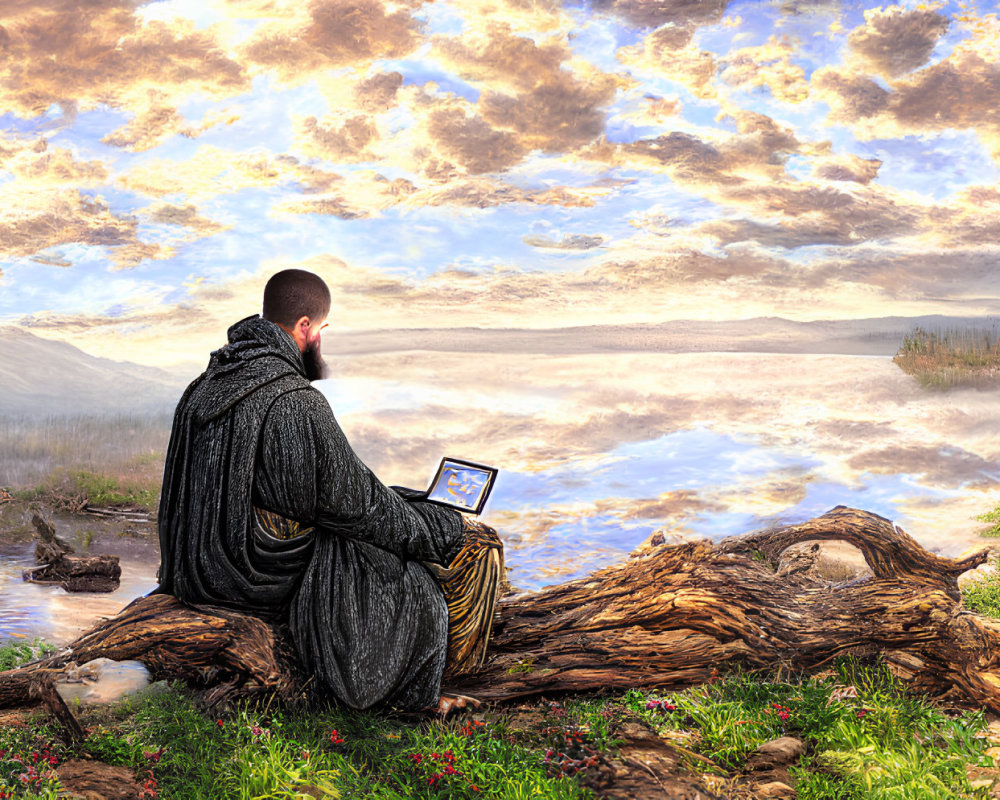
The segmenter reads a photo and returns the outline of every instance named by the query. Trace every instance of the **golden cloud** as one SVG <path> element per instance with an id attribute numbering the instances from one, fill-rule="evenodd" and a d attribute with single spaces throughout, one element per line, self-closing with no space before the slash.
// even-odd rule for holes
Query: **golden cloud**
<path id="1" fill-rule="evenodd" d="M 64 185 L 76 187 L 105 184 L 108 177 L 108 166 L 102 161 L 79 161 L 68 148 L 50 148 L 46 139 L 24 140 L 7 138 L 0 140 L 0 165 L 17 178 L 34 185 Z"/>
<path id="2" fill-rule="evenodd" d="M 397 94 L 403 82 L 403 75 L 397 72 L 376 72 L 358 83 L 354 88 L 355 101 L 360 109 L 369 113 L 375 113 L 388 110 L 397 104 Z"/>
<path id="3" fill-rule="evenodd" d="M 551 36 L 540 44 L 532 37 L 514 35 L 509 24 L 501 22 L 488 22 L 484 31 L 476 31 L 471 35 L 448 37 L 436 37 L 432 40 L 435 57 L 465 80 L 485 83 L 497 90 L 529 91 L 539 82 L 550 81 L 572 54 L 563 36 Z"/>
<path id="4" fill-rule="evenodd" d="M 207 130 L 219 124 L 231 124 L 239 119 L 239 115 L 233 111 L 221 110 L 210 113 L 197 125 L 189 124 L 170 102 L 169 98 L 161 92 L 149 92 L 147 104 L 144 108 L 134 100 L 132 104 L 136 111 L 134 117 L 127 124 L 108 134 L 101 141 L 105 144 L 134 152 L 142 152 L 156 147 L 173 135 L 180 135 L 190 138 L 195 138 Z"/>
<path id="5" fill-rule="evenodd" d="M 144 246 L 136 239 L 137 221 L 132 217 L 120 217 L 113 214 L 103 200 L 85 195 L 74 189 L 41 189 L 13 183 L 0 185 L 0 252 L 6 258 L 26 257 L 54 246 L 66 244 L 81 244 L 114 248 L 125 248 L 131 253 L 137 247 Z M 132 257 L 123 255 L 126 260 Z"/>
<path id="6" fill-rule="evenodd" d="M 112 0 L 80 12 L 79 4 L 66 0 L 45 3 L 5 4 L 0 9 L 0 46 L 4 56 L 0 65 L 0 104 L 23 116 L 38 116 L 55 104 L 71 107 L 92 108 L 101 103 L 146 109 L 148 92 L 160 92 L 177 99 L 196 93 L 218 96 L 246 90 L 250 85 L 242 67 L 226 54 L 210 30 L 197 30 L 186 21 L 140 23 L 132 0 Z"/>
<path id="7" fill-rule="evenodd" d="M 190 202 L 236 192 L 245 188 L 278 186 L 287 183 L 302 183 L 306 192 L 325 191 L 340 179 L 339 175 L 303 164 L 293 156 L 276 156 L 266 151 L 238 152 L 207 145 L 201 147 L 191 156 L 183 160 L 156 159 L 143 162 L 120 174 L 116 183 L 127 189 L 156 197 L 176 194 L 185 195 Z"/>
<path id="8" fill-rule="evenodd" d="M 310 79 L 315 72 L 334 68 L 366 64 L 378 59 L 403 57 L 418 45 L 418 25 L 407 9 L 390 10 L 389 5 L 378 0 L 312 0 L 304 9 L 304 14 L 263 25 L 244 45 L 242 51 L 247 59 L 279 76 L 285 83 L 298 84 Z"/>
<path id="9" fill-rule="evenodd" d="M 429 115 L 427 123 L 428 133 L 435 141 L 438 148 L 448 157 L 452 158 L 471 175 L 484 173 L 501 171 L 521 160 L 526 152 L 524 147 L 513 133 L 495 128 L 478 116 L 467 116 L 460 107 L 436 109 Z"/>
<path id="10" fill-rule="evenodd" d="M 996 158 L 1000 158 L 1000 124 L 994 111 L 1000 102 L 1000 67 L 995 58 L 984 56 L 972 45 L 958 48 L 947 59 L 893 80 L 888 91 L 869 77 L 840 68 L 823 68 L 814 74 L 812 83 L 817 97 L 830 103 L 832 120 L 850 124 L 855 135 L 862 139 L 887 138 L 953 129 L 974 129 Z"/>
<path id="11" fill-rule="evenodd" d="M 665 26 L 679 28 L 692 28 L 720 22 L 730 0 L 597 0 L 594 4 L 595 8 L 610 11 L 634 25 L 643 27 L 654 26 Z"/>
<path id="12" fill-rule="evenodd" d="M 339 114 L 329 124 L 324 125 L 314 116 L 307 117 L 301 122 L 296 141 L 307 155 L 314 155 L 336 162 L 354 162 L 372 160 L 375 156 L 366 148 L 378 138 L 377 126 L 367 115 L 357 114 L 343 120 L 343 114 Z"/>
<path id="13" fill-rule="evenodd" d="M 879 159 L 867 159 L 851 154 L 841 156 L 831 157 L 815 162 L 813 172 L 817 178 L 834 181 L 848 181 L 863 184 L 867 184 L 876 178 L 882 163 Z"/>
<path id="14" fill-rule="evenodd" d="M 947 17 L 927 8 L 907 9 L 900 6 L 890 6 L 884 9 L 876 8 L 865 11 L 865 24 L 852 30 L 848 37 L 848 45 L 864 66 L 888 78 L 894 77 L 918 68 L 926 63 L 938 41 L 948 29 L 949 21 Z"/>
<path id="15" fill-rule="evenodd" d="M 591 235 L 579 234 L 563 236 L 559 241 L 548 236 L 537 234 L 522 236 L 522 241 L 531 246 L 541 248 L 569 250 L 588 250 L 600 246 L 604 241 L 604 237 L 599 235 Z"/>
<path id="16" fill-rule="evenodd" d="M 455 37 L 439 37 L 433 40 L 435 57 L 481 90 L 474 112 L 455 97 L 444 97 L 430 103 L 428 133 L 435 145 L 473 174 L 503 169 L 531 150 L 558 152 L 575 149 L 591 142 L 603 133 L 605 118 L 602 108 L 611 102 L 618 88 L 623 85 L 623 77 L 602 73 L 584 61 L 574 60 L 564 36 L 552 36 L 539 43 L 532 37 L 515 35 L 508 24 L 490 23 L 482 30 Z M 461 141 L 453 145 L 453 137 Z"/>
<path id="17" fill-rule="evenodd" d="M 158 224 L 167 224 L 187 228 L 191 233 L 188 239 L 210 236 L 225 230 L 229 230 L 232 226 L 222 224 L 201 215 L 195 205 L 191 204 L 180 205 L 160 202 L 149 207 L 145 212 L 151 221 Z"/>
<path id="18" fill-rule="evenodd" d="M 776 99 L 790 103 L 800 103 L 809 96 L 809 85 L 802 67 L 790 61 L 796 53 L 796 49 L 787 37 L 772 36 L 764 45 L 739 49 L 720 60 L 720 79 L 731 86 L 747 90 L 762 87 L 768 88 Z"/>
<path id="19" fill-rule="evenodd" d="M 733 109 L 729 115 L 737 124 L 737 134 L 722 136 L 709 140 L 684 131 L 672 131 L 654 138 L 613 145 L 603 141 L 585 150 L 583 156 L 613 164 L 639 165 L 665 171 L 676 181 L 716 196 L 730 197 L 734 187 L 749 185 L 749 178 L 764 178 L 768 183 L 785 178 L 785 162 L 791 154 L 820 155 L 828 152 L 830 144 L 802 142 L 788 129 L 780 126 L 767 116 L 753 112 Z"/>
<path id="20" fill-rule="evenodd" d="M 693 32 L 682 32 L 673 26 L 665 26 L 652 31 L 638 44 L 620 48 L 617 53 L 618 60 L 626 67 L 636 72 L 675 82 L 686 88 L 697 97 L 705 99 L 717 99 L 717 92 L 713 84 L 719 67 L 712 54 L 688 43 Z"/>

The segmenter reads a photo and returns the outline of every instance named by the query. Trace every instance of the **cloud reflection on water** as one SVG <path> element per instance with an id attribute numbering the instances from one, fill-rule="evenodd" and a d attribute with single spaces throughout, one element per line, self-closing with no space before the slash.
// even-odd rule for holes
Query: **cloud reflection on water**
<path id="1" fill-rule="evenodd" d="M 732 353 L 550 355 L 403 353 L 336 358 L 335 379 L 323 386 L 353 446 L 385 482 L 424 485 L 443 454 L 495 464 L 502 470 L 483 518 L 504 535 L 514 584 L 528 588 L 583 574 L 622 557 L 656 529 L 715 538 L 775 523 L 803 520 L 841 504 L 865 508 L 893 519 L 925 545 L 953 555 L 976 543 L 977 523 L 971 518 L 1000 502 L 1000 430 L 1000 395 L 965 389 L 944 393 L 924 391 L 885 357 Z M 372 398 L 364 405 L 347 401 L 360 396 Z"/>

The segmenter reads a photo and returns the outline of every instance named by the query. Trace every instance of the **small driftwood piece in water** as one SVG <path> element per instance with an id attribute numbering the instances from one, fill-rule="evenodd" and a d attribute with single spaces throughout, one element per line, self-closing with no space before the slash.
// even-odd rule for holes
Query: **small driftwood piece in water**
<path id="1" fill-rule="evenodd" d="M 81 510 L 85 513 L 106 518 L 118 519 L 127 522 L 141 524 L 150 524 L 153 520 L 153 516 L 150 512 L 140 508 L 98 507 L 87 505 Z"/>
<path id="2" fill-rule="evenodd" d="M 104 555 L 82 557 L 72 556 L 73 548 L 55 534 L 54 528 L 36 512 L 32 520 L 38 539 L 35 552 L 37 566 L 25 569 L 22 576 L 28 582 L 60 585 L 68 592 L 111 592 L 119 588 L 121 571 L 118 556 Z"/>
<path id="3" fill-rule="evenodd" d="M 504 598 L 499 604 L 487 661 L 479 671 L 452 681 L 444 688 L 496 701 L 555 692 L 641 687 L 662 689 L 708 681 L 715 669 L 737 663 L 750 671 L 808 670 L 844 653 L 883 654 L 890 666 L 916 690 L 1000 711 L 1000 623 L 964 609 L 957 585 L 958 575 L 985 562 L 987 551 L 957 561 L 932 555 L 888 520 L 871 513 L 840 506 L 809 522 L 732 537 L 714 545 L 706 540 L 673 545 L 652 544 L 625 562 L 599 571 L 588 578 Z M 181 678 L 209 690 L 213 700 L 266 690 L 290 701 L 301 696 L 304 683 L 284 629 L 249 616 L 219 609 L 187 607 L 171 596 L 142 597 L 52 657 L 0 676 L 0 706 L 29 671 L 59 669 L 71 660 L 81 663 L 102 656 L 118 660 L 139 659 L 158 677 Z M 821 539 L 847 541 L 861 549 L 873 575 L 838 584 L 816 576 L 809 554 L 782 558 L 790 545 Z"/>

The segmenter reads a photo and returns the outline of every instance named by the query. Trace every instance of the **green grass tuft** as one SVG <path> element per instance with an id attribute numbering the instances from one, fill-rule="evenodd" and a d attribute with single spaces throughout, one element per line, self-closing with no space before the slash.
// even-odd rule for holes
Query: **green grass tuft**
<path id="1" fill-rule="evenodd" d="M 12 669 L 28 662 L 42 657 L 56 650 L 55 646 L 36 637 L 31 643 L 10 641 L 0 646 L 0 671 Z"/>
<path id="2" fill-rule="evenodd" d="M 838 659 L 835 670 L 824 678 L 811 678 L 792 683 L 766 681 L 758 677 L 734 674 L 712 683 L 662 698 L 634 691 L 625 696 L 629 706 L 659 732 L 721 765 L 730 775 L 739 771 L 749 755 L 763 743 L 784 734 L 802 738 L 807 752 L 790 770 L 799 797 L 811 800 L 889 800 L 894 797 L 918 800 L 946 800 L 987 796 L 984 789 L 973 789 L 965 773 L 966 765 L 993 767 L 993 760 L 985 755 L 985 718 L 981 710 L 951 717 L 918 697 L 910 696 L 884 663 L 850 657 Z"/>
<path id="3" fill-rule="evenodd" d="M 105 474 L 84 470 L 71 470 L 59 468 L 52 472 L 44 482 L 32 489 L 15 491 L 14 496 L 22 500 L 47 502 L 58 508 L 70 511 L 78 511 L 87 506 L 102 507 L 106 506 L 138 508 L 153 511 L 157 506 L 160 489 L 160 478 L 158 474 Z"/>
<path id="4" fill-rule="evenodd" d="M 990 537 L 1000 537 L 1000 505 L 990 511 L 975 517 L 977 521 L 983 522 L 989 525 L 985 530 L 980 531 L 980 535 Z"/>

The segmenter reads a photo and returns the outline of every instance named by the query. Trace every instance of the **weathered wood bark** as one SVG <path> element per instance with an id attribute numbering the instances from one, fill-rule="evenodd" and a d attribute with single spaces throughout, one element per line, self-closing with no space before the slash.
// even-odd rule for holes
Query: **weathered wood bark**
<path id="1" fill-rule="evenodd" d="M 801 524 L 732 537 L 714 545 L 707 541 L 653 546 L 587 578 L 501 600 L 486 665 L 477 673 L 459 678 L 446 688 L 498 700 L 543 693 L 607 688 L 668 687 L 707 681 L 718 667 L 738 662 L 750 670 L 807 670 L 845 652 L 884 653 L 890 665 L 918 691 L 955 697 L 1000 712 L 1000 623 L 963 609 L 956 577 L 986 561 L 986 551 L 958 561 L 932 555 L 886 518 L 839 506 L 823 516 Z M 286 700 L 300 697 L 307 679 L 300 674 L 283 628 L 222 609 L 186 607 L 168 595 L 137 599 L 115 618 L 100 625 L 56 655 L 18 671 L 0 673 L 0 706 L 5 705 L 30 673 L 101 657 L 142 660 L 156 677 L 179 677 L 214 691 L 213 698 L 271 690 Z M 819 539 L 842 539 L 859 547 L 872 569 L 872 576 L 835 585 L 816 576 L 807 557 L 781 558 L 792 544 Z"/>
<path id="2" fill-rule="evenodd" d="M 70 592 L 111 592 L 119 588 L 121 571 L 118 557 L 109 555 L 81 557 L 72 556 L 73 548 L 55 534 L 54 528 L 36 512 L 32 520 L 37 533 L 35 556 L 39 566 L 23 570 L 23 580 L 35 583 L 56 584 Z"/>

